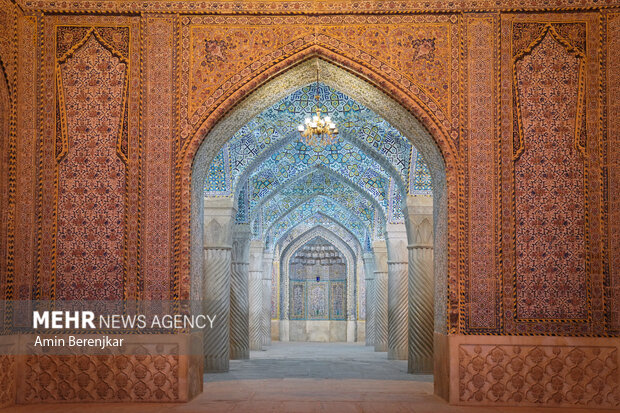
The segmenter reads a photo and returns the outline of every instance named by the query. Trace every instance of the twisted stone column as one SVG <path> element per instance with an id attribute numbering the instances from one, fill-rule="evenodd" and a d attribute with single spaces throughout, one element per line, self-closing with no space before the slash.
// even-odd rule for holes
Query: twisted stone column
<path id="1" fill-rule="evenodd" d="M 404 224 L 389 224 L 387 229 L 388 264 L 388 359 L 401 360 L 407 360 L 408 344 L 408 269 L 407 236 Z"/>
<path id="2" fill-rule="evenodd" d="M 272 310 L 271 306 L 272 294 L 272 281 L 273 259 L 273 253 L 271 252 L 265 251 L 263 257 L 262 287 L 263 325 L 261 330 L 262 342 L 262 346 L 271 346 L 271 324 Z"/>
<path id="3" fill-rule="evenodd" d="M 375 302 L 374 313 L 375 339 L 375 351 L 380 352 L 386 352 L 388 349 L 388 277 L 387 254 L 387 249 L 385 241 L 375 241 L 373 244 L 375 267 L 374 277 L 375 293 L 374 304 Z"/>
<path id="4" fill-rule="evenodd" d="M 280 327 L 279 331 L 280 341 L 290 341 L 289 318 L 289 301 L 290 297 L 289 284 L 288 269 L 283 269 L 280 265 L 281 256 L 276 253 L 276 260 L 273 265 L 274 265 L 277 276 L 279 278 L 280 304 Z"/>
<path id="5" fill-rule="evenodd" d="M 212 199 L 207 197 L 204 201 L 204 224 L 203 228 L 204 260 L 203 269 L 204 273 L 201 291 L 203 299 L 203 313 L 215 318 L 212 329 L 205 329 L 203 343 L 205 372 L 221 372 L 228 371 L 230 350 L 229 343 L 230 298 L 232 225 L 236 212 L 233 200 L 225 198 Z"/>
<path id="6" fill-rule="evenodd" d="M 250 229 L 247 224 L 245 225 L 235 225 L 235 229 L 233 232 L 231 276 L 230 305 L 230 359 L 249 359 L 249 296 L 248 285 Z"/>
<path id="7" fill-rule="evenodd" d="M 250 242 L 249 263 L 249 328 L 250 350 L 262 350 L 264 324 L 263 320 L 264 316 L 263 307 L 263 274 L 263 266 L 262 259 L 263 257 L 264 243 L 258 240 L 254 240 Z"/>
<path id="8" fill-rule="evenodd" d="M 409 280 L 408 284 L 409 298 L 408 306 L 409 324 L 408 373 L 433 373 L 433 330 L 434 320 L 433 316 L 434 302 L 433 243 L 433 230 L 432 197 L 419 197 L 409 196 L 407 202 L 410 227 L 409 264 Z"/>
<path id="9" fill-rule="evenodd" d="M 366 289 L 366 315 L 365 322 L 366 320 L 365 342 L 366 346 L 374 346 L 375 342 L 375 335 L 374 316 L 375 306 L 374 283 L 375 281 L 373 253 L 364 253 L 363 258 L 365 275 Z"/>

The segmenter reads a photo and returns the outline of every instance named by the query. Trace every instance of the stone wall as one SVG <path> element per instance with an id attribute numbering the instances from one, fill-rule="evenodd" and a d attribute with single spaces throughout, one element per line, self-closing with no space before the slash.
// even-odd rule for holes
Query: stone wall
<path id="1" fill-rule="evenodd" d="M 449 340 L 450 376 L 459 378 L 450 382 L 450 402 L 454 404 L 471 405 L 501 405 L 538 406 L 619 408 L 620 402 L 618 356 L 620 345 L 617 339 L 603 339 L 568 337 L 473 336 L 450 336 Z"/>

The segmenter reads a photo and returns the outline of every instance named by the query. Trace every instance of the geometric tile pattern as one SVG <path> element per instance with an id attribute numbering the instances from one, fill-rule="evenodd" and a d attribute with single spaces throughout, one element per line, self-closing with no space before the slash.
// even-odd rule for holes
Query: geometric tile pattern
<path id="1" fill-rule="evenodd" d="M 331 198 L 319 195 L 301 201 L 287 212 L 279 216 L 277 220 L 264 229 L 264 239 L 268 248 L 276 242 L 284 234 L 299 224 L 318 213 L 326 216 L 334 220 L 354 234 L 362 245 L 368 234 L 372 234 L 372 227 L 370 222 L 366 221 L 347 208 Z"/>
<path id="2" fill-rule="evenodd" d="M 260 226 L 255 225 L 255 236 L 262 237 L 263 233 L 267 229 L 284 214 L 303 200 L 315 196 L 320 195 L 328 197 L 349 210 L 367 224 L 369 228 L 375 227 L 375 216 L 378 205 L 362 195 L 351 184 L 344 182 L 338 175 L 320 170 L 316 170 L 292 182 L 286 184 L 275 194 L 259 206 L 254 204 L 255 213 L 261 213 L 260 217 L 255 217 L 255 222 L 260 219 Z M 380 222 L 385 219 L 381 217 Z"/>
<path id="3" fill-rule="evenodd" d="M 333 198 L 370 223 L 369 239 L 381 238 L 385 218 L 377 219 L 375 207 L 360 196 L 360 192 L 380 203 L 383 215 L 391 222 L 403 222 L 402 197 L 403 193 L 430 194 L 432 190 L 430 173 L 420 154 L 397 130 L 375 113 L 344 94 L 322 83 L 314 83 L 298 90 L 266 109 L 246 124 L 222 147 L 209 166 L 205 184 L 205 196 L 238 196 L 237 224 L 252 221 L 253 236 L 258 238 L 292 206 L 304 197 L 319 193 Z M 318 105 L 323 112 L 327 112 L 338 125 L 340 134 L 336 142 L 325 147 L 310 147 L 299 141 L 296 126 L 317 107 L 315 96 L 319 96 Z M 209 44 L 214 55 L 206 59 L 218 59 L 214 44 Z M 324 169 L 326 173 L 315 173 L 315 169 Z M 296 186 L 291 189 L 290 182 L 296 182 Z M 388 171 L 381 165 L 391 165 Z M 372 225 L 375 220 L 379 225 Z"/>
<path id="4" fill-rule="evenodd" d="M 239 130 L 215 157 L 206 180 L 205 191 L 210 195 L 224 195 L 231 194 L 237 182 L 248 167 L 252 166 L 256 158 L 268 152 L 270 148 L 277 144 L 281 145 L 297 140 L 296 126 L 307 116 L 311 114 L 316 106 L 315 95 L 319 96 L 319 106 L 323 111 L 327 111 L 339 128 L 341 135 L 346 137 L 351 144 L 365 147 L 370 153 L 381 155 L 393 165 L 404 182 L 408 182 L 410 158 L 417 153 L 406 138 L 388 123 L 372 111 L 344 94 L 320 82 L 317 90 L 315 83 L 298 90 L 270 107 L 254 118 Z M 431 178 L 427 169 L 421 166 L 411 177 L 412 186 L 419 190 L 429 190 L 423 183 Z M 302 150 L 300 155 L 302 159 L 315 155 Z M 333 151 L 325 150 L 326 156 L 330 156 Z M 415 173 L 427 175 L 416 178 Z"/>

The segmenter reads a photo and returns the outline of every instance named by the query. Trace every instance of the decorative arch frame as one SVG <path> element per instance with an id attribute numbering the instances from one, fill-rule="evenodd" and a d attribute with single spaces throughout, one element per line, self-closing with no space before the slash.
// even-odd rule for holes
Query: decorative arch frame
<path id="1" fill-rule="evenodd" d="M 355 294 L 358 289 L 356 275 L 358 272 L 356 267 L 357 259 L 355 252 L 338 236 L 331 231 L 321 226 L 317 226 L 309 230 L 302 234 L 287 245 L 282 247 L 282 252 L 280 260 L 280 276 L 279 285 L 284 286 L 279 290 L 283 297 L 277 297 L 280 299 L 285 311 L 281 311 L 280 316 L 284 313 L 289 320 L 289 268 L 290 260 L 296 252 L 308 242 L 317 237 L 322 237 L 333 245 L 345 258 L 346 263 L 347 281 L 347 321 L 356 321 L 356 296 Z"/>
<path id="2" fill-rule="evenodd" d="M 236 130 L 267 107 L 316 78 L 315 70 L 317 58 L 321 78 L 324 83 L 338 90 L 347 89 L 349 95 L 384 118 L 410 140 L 427 162 L 433 181 L 435 240 L 435 248 L 446 252 L 435 256 L 435 330 L 441 332 L 456 332 L 458 327 L 458 236 L 460 211 L 459 190 L 463 181 L 463 171 L 459 166 L 455 141 L 459 134 L 448 130 L 445 119 L 441 119 L 417 96 L 399 86 L 394 73 L 389 76 L 380 70 L 350 59 L 315 43 L 285 59 L 275 59 L 269 68 L 235 90 L 207 115 L 184 147 L 177 167 L 178 181 L 176 206 L 179 222 L 175 234 L 178 251 L 176 266 L 177 278 L 176 297 L 187 298 L 192 280 L 202 276 L 202 232 L 203 184 L 209 163 Z"/>
<path id="3" fill-rule="evenodd" d="M 345 234 L 355 243 L 357 250 L 362 254 L 364 250 L 363 247 L 359 239 L 343 224 L 339 221 L 323 213 L 317 213 L 322 216 L 326 223 L 333 224 L 343 234 L 340 234 L 329 228 L 325 227 L 328 230 L 332 232 L 344 241 L 348 241 L 341 235 Z M 295 239 L 296 239 L 308 230 L 306 230 L 297 234 L 294 232 L 305 222 L 297 222 L 277 239 L 276 239 L 266 247 L 274 251 L 279 244 L 280 246 L 280 250 L 282 250 L 282 246 L 288 245 Z M 287 236 L 294 236 L 290 242 L 284 242 Z"/>

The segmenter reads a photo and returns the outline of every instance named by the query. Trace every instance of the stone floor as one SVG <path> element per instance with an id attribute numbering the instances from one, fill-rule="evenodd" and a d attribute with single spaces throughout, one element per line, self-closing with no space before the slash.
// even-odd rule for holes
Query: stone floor
<path id="1" fill-rule="evenodd" d="M 181 404 L 68 404 L 19 406 L 5 409 L 0 412 L 23 413 L 47 412 L 52 413 L 88 413 L 103 412 L 118 413 L 203 412 L 207 413 L 242 412 L 260 413 L 265 412 L 323 412 L 338 413 L 359 412 L 464 413 L 562 413 L 611 412 L 607 410 L 536 408 L 488 408 L 451 406 L 433 395 L 432 375 L 408 375 L 406 361 L 388 361 L 385 353 L 375 353 L 372 348 L 352 343 L 284 343 L 275 342 L 267 351 L 251 352 L 251 360 L 231 361 L 230 372 L 205 375 L 204 393 L 189 403 Z"/>

